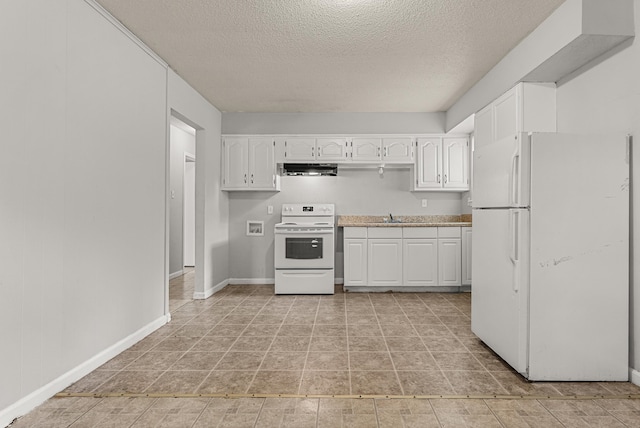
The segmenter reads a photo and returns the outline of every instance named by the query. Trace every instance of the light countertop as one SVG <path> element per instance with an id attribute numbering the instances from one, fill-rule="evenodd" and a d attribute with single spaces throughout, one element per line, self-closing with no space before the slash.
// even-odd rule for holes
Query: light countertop
<path id="1" fill-rule="evenodd" d="M 464 214 L 462 215 L 438 215 L 416 216 L 394 216 L 394 219 L 402 220 L 399 222 L 388 222 L 388 216 L 347 215 L 338 216 L 337 226 L 340 227 L 467 227 L 472 225 L 471 218 L 471 214 Z"/>

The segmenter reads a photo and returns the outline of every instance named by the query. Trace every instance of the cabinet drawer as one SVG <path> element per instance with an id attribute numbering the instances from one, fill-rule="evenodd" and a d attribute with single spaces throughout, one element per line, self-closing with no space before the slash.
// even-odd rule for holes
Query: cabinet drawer
<path id="1" fill-rule="evenodd" d="M 402 227 L 369 227 L 367 231 L 367 238 L 402 238 Z"/>
<path id="2" fill-rule="evenodd" d="M 367 228 L 365 227 L 345 227 L 344 229 L 344 233 L 343 237 L 346 239 L 351 238 L 367 238 Z"/>
<path id="3" fill-rule="evenodd" d="M 403 227 L 403 233 L 402 238 L 437 238 L 438 234 L 438 227 Z"/>
<path id="4" fill-rule="evenodd" d="M 438 238 L 460 238 L 461 236 L 461 228 L 459 227 L 438 227 Z"/>

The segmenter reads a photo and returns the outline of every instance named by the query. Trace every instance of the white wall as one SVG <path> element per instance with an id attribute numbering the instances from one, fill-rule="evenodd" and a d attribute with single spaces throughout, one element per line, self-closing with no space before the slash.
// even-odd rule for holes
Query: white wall
<path id="1" fill-rule="evenodd" d="M 193 134 L 177 126 L 172 123 L 170 127 L 170 213 L 170 253 L 169 270 L 170 274 L 178 273 L 182 271 L 184 266 L 184 248 L 183 244 L 184 240 L 184 181 L 185 153 L 196 155 L 196 147 L 195 130 Z"/>
<path id="2" fill-rule="evenodd" d="M 443 112 L 435 113 L 223 113 L 223 134 L 364 134 L 398 134 L 444 133 L 445 121 L 445 116 Z"/>
<path id="3" fill-rule="evenodd" d="M 640 44 L 636 38 L 633 43 L 614 52 L 606 60 L 588 65 L 559 83 L 557 93 L 557 123 L 559 132 L 570 132 L 599 134 L 608 132 L 633 134 L 635 138 L 635 148 L 632 161 L 634 172 L 632 187 L 632 242 L 631 275 L 632 279 L 631 288 L 632 297 L 631 310 L 630 366 L 640 370 L 640 259 L 637 255 L 640 244 L 640 161 L 640 84 Z M 635 27 L 640 29 L 640 0 L 634 0 Z"/>
<path id="4" fill-rule="evenodd" d="M 168 106 L 174 116 L 196 129 L 196 247 L 195 298 L 205 298 L 211 295 L 215 290 L 224 286 L 229 276 L 229 205 L 227 193 L 221 191 L 221 113 L 169 68 L 168 77 Z"/>
<path id="5" fill-rule="evenodd" d="M 167 139 L 166 67 L 134 43 L 89 4 L 78 0 L 16 0 L 0 2 L 0 56 L 2 60 L 0 84 L 0 125 L 3 131 L 0 161 L 0 331 L 0 424 L 24 407 L 4 412 L 8 407 L 77 368 L 126 337 L 165 318 L 165 171 Z"/>

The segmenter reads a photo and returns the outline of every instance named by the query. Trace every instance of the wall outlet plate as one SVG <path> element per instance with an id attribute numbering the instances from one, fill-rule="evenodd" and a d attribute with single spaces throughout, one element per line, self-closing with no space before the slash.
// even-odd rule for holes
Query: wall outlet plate
<path id="1" fill-rule="evenodd" d="M 268 207 L 268 214 L 273 214 L 273 207 L 274 206 L 270 205 Z"/>
<path id="2" fill-rule="evenodd" d="M 421 206 L 424 208 L 428 207 L 427 206 L 428 200 L 426 199 L 422 199 L 421 202 Z"/>

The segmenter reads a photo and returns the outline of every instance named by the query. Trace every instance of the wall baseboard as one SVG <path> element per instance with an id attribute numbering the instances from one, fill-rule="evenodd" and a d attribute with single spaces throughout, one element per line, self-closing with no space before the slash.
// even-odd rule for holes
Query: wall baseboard
<path id="1" fill-rule="evenodd" d="M 636 385 L 640 386 L 640 371 L 638 371 L 632 368 L 629 368 L 629 378 L 630 382 Z"/>
<path id="2" fill-rule="evenodd" d="M 184 271 L 182 270 L 181 270 L 174 272 L 169 275 L 169 280 L 171 280 L 183 275 L 184 273 Z"/>
<path id="3" fill-rule="evenodd" d="M 263 284 L 267 285 L 275 283 L 275 278 L 229 278 L 229 284 L 238 285 L 246 284 L 249 285 L 263 285 Z"/>
<path id="4" fill-rule="evenodd" d="M 88 360 L 75 367 L 33 392 L 22 398 L 5 409 L 0 410 L 0 427 L 8 426 L 14 419 L 26 414 L 38 406 L 57 393 L 63 390 L 136 343 L 167 323 L 170 317 L 167 315 L 163 315 L 120 341 L 100 352 Z"/>
<path id="5" fill-rule="evenodd" d="M 194 292 L 193 297 L 194 300 L 203 300 L 208 298 L 217 292 L 225 288 L 229 284 L 229 280 L 227 279 L 217 284 L 212 287 L 208 288 L 203 292 Z"/>

